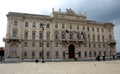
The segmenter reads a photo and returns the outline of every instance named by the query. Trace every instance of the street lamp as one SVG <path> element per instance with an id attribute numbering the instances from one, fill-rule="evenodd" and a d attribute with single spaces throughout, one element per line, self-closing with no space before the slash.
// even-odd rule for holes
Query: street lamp
<path id="1" fill-rule="evenodd" d="M 42 56 L 41 63 L 45 63 L 44 58 L 44 47 L 43 36 L 44 29 L 44 25 L 42 25 Z"/>

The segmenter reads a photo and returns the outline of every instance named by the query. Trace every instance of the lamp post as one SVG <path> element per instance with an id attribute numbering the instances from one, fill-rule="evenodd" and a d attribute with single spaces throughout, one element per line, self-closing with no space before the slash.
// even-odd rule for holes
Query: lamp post
<path id="1" fill-rule="evenodd" d="M 42 25 L 42 58 L 41 63 L 45 63 L 44 58 L 44 46 L 43 37 L 44 27 Z"/>

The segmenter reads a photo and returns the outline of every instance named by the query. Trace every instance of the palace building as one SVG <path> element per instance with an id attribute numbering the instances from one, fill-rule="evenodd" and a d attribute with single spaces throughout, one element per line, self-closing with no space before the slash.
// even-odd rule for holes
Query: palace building
<path id="1" fill-rule="evenodd" d="M 36 59 L 40 60 L 43 59 L 46 61 L 52 61 L 71 60 L 76 58 L 79 60 L 91 59 L 95 59 L 99 54 L 102 58 L 102 56 L 111 57 L 116 55 L 116 42 L 114 38 L 114 25 L 111 23 L 104 22 L 100 22 L 89 20 L 87 20 L 87 16 L 88 15 L 79 13 L 80 14 L 75 13 L 70 7 L 70 9 L 66 9 L 66 11 L 64 12 L 62 12 L 60 8 L 59 11 L 55 11 L 53 8 L 51 15 L 27 14 L 29 13 L 27 13 L 9 12 L 7 15 L 7 30 L 6 37 L 2 38 L 5 43 L 5 61 L 33 61 Z"/>

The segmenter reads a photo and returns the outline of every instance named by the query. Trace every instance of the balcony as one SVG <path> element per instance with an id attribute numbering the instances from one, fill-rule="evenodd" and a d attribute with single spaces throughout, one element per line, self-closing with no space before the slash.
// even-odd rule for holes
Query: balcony
<path id="1" fill-rule="evenodd" d="M 21 42 L 23 40 L 21 38 L 17 37 L 5 37 L 4 36 L 3 41 L 8 43 L 12 41 L 15 42 Z"/>

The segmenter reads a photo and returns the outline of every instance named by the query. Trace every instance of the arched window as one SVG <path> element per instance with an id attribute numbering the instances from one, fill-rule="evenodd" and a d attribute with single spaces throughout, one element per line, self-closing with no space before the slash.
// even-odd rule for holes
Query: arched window
<path id="1" fill-rule="evenodd" d="M 59 38 L 59 32 L 56 31 L 54 34 L 54 38 L 57 39 Z"/>
<path id="2" fill-rule="evenodd" d="M 62 39 L 65 39 L 66 37 L 66 33 L 64 32 L 61 33 Z"/>
<path id="3" fill-rule="evenodd" d="M 13 37 L 17 37 L 17 31 L 13 31 Z"/>

